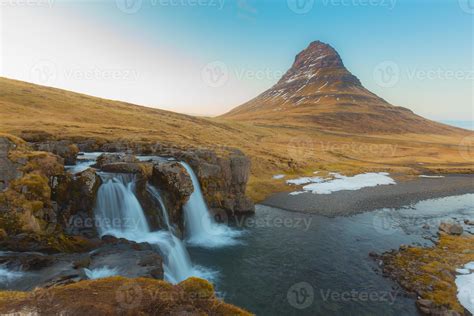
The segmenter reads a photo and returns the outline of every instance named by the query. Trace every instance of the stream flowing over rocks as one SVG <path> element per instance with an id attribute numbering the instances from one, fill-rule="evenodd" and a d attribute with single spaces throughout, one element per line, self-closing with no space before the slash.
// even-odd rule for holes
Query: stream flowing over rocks
<path id="1" fill-rule="evenodd" d="M 204 211 L 211 222 L 213 212 L 223 212 L 228 216 L 255 212 L 254 205 L 245 194 L 250 168 L 250 160 L 238 150 L 227 148 L 218 153 L 208 149 L 180 149 L 158 145 L 102 142 L 91 140 L 82 141 L 37 139 L 33 137 L 29 143 L 13 137 L 0 137 L 0 249 L 5 252 L 0 254 L 0 268 L 26 276 L 24 281 L 15 283 L 16 290 L 31 290 L 36 287 L 45 288 L 63 286 L 90 279 L 118 275 L 131 278 L 142 277 L 166 280 L 173 283 L 179 283 L 193 276 L 212 278 L 213 272 L 192 264 L 182 240 L 193 237 L 187 235 L 185 210 L 195 212 L 189 201 L 195 190 L 201 195 Z M 185 170 L 184 162 L 188 163 L 191 169 Z M 2 288 L 11 289 L 8 282 Z M 196 225 L 202 225 L 198 216 Z M 217 223 L 213 227 L 221 229 Z"/>

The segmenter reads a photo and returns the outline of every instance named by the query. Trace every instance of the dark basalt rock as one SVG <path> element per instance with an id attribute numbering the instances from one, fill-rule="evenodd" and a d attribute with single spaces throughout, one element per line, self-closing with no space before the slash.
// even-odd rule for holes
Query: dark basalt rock
<path id="1" fill-rule="evenodd" d="M 7 188 L 10 182 L 15 179 L 20 177 L 22 174 L 20 170 L 18 169 L 20 165 L 17 164 L 11 161 L 8 156 L 10 151 L 15 148 L 15 144 L 6 137 L 0 137 L 0 192 Z"/>
<path id="2" fill-rule="evenodd" d="M 100 242 L 94 250 L 84 253 L 62 253 L 46 255 L 46 254 L 28 252 L 7 254 L 0 256 L 0 264 L 12 270 L 25 272 L 34 271 L 35 275 L 29 289 L 37 287 L 42 287 L 46 288 L 69 284 L 88 279 L 85 269 L 93 270 L 94 269 L 107 267 L 115 270 L 122 276 L 131 278 L 142 277 L 157 279 L 163 279 L 163 262 L 161 257 L 149 244 L 143 243 L 141 244 L 123 239 L 119 239 L 111 236 L 107 236 Z"/>
<path id="3" fill-rule="evenodd" d="M 103 164 L 101 168 L 102 171 L 113 173 L 122 173 L 137 174 L 144 173 L 144 169 L 142 168 L 140 164 L 134 163 L 120 162 L 117 162 L 113 163 Z"/>
<path id="4" fill-rule="evenodd" d="M 62 140 L 58 141 L 49 141 L 33 143 L 33 147 L 37 150 L 41 151 L 50 152 L 55 154 L 63 158 L 66 165 L 72 165 L 76 163 L 76 159 L 79 152 L 79 148 L 75 144 L 70 141 L 66 140 Z"/>
<path id="5" fill-rule="evenodd" d="M 183 231 L 184 225 L 183 206 L 189 199 L 194 190 L 192 179 L 184 167 L 179 162 L 161 162 L 154 165 L 151 178 L 151 183 L 157 187 L 162 193 L 167 208 L 169 213 L 170 221 L 175 224 Z"/>
<path id="6" fill-rule="evenodd" d="M 462 226 L 458 224 L 454 223 L 441 223 L 439 227 L 440 232 L 442 232 L 451 235 L 462 235 L 464 230 Z"/>
<path id="7" fill-rule="evenodd" d="M 100 169 L 102 169 L 104 165 L 106 165 L 116 163 L 138 163 L 139 161 L 134 155 L 121 153 L 104 153 L 98 157 L 96 163 L 93 167 Z"/>
<path id="8" fill-rule="evenodd" d="M 223 210 L 232 215 L 247 213 L 253 213 L 255 209 L 253 202 L 245 195 L 246 187 L 250 172 L 250 159 L 238 150 L 234 150 L 231 154 L 219 156 L 214 151 L 208 150 L 199 150 L 193 151 L 189 150 L 178 154 L 178 158 L 188 162 L 195 172 L 200 182 L 202 191 L 208 206 L 212 209 Z"/>
<path id="9" fill-rule="evenodd" d="M 60 208 L 60 217 L 63 221 L 62 224 L 68 234 L 75 235 L 80 235 L 89 238 L 93 238 L 97 236 L 95 226 L 93 210 L 98 190 L 102 181 L 94 169 L 89 168 L 73 177 L 69 175 L 60 179 L 59 189 L 56 198 Z"/>

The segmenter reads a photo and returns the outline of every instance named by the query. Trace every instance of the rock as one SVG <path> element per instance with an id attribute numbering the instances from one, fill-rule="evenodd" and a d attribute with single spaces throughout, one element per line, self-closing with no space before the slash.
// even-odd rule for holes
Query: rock
<path id="1" fill-rule="evenodd" d="M 79 269 L 88 268 L 91 263 L 91 258 L 88 254 L 83 257 L 73 262 L 73 268 L 75 269 Z"/>
<path id="2" fill-rule="evenodd" d="M 106 238 L 109 240 L 105 244 L 91 253 L 91 261 L 89 265 L 89 269 L 101 268 L 105 266 L 116 269 L 123 276 L 132 278 L 137 277 L 151 277 L 157 279 L 163 279 L 164 275 L 162 257 L 148 244 L 139 244 L 127 240 Z"/>
<path id="3" fill-rule="evenodd" d="M 96 162 L 97 163 L 93 166 L 100 169 L 105 165 L 122 162 L 123 163 L 136 163 L 140 161 L 133 155 L 121 153 L 104 153 L 98 157 Z"/>
<path id="4" fill-rule="evenodd" d="M 474 226 L 474 221 L 472 221 L 467 219 L 463 221 L 465 222 L 464 223 L 467 225 Z"/>
<path id="5" fill-rule="evenodd" d="M 135 174 L 144 173 L 144 171 L 140 164 L 136 163 L 118 162 L 114 162 L 116 163 L 103 164 L 101 168 L 102 171 L 113 173 L 126 173 Z"/>
<path id="6" fill-rule="evenodd" d="M 73 235 L 80 235 L 89 238 L 96 237 L 97 233 L 95 229 L 94 213 L 93 210 L 98 190 L 102 181 L 94 169 L 90 168 L 78 174 L 74 178 L 70 177 L 62 178 L 60 182 L 60 192 L 58 195 L 57 200 L 61 210 L 61 217 L 65 219 L 64 225 L 67 233 Z"/>
<path id="7" fill-rule="evenodd" d="M 242 155 L 238 156 L 236 155 L 232 155 L 230 159 L 231 164 L 232 178 L 232 183 L 236 184 L 237 185 L 246 185 L 246 184 L 248 180 L 250 168 L 250 160 L 246 157 Z"/>
<path id="8" fill-rule="evenodd" d="M 203 150 L 189 150 L 184 152 L 176 153 L 177 158 L 184 160 L 193 168 L 199 180 L 204 197 L 210 209 L 223 210 L 232 215 L 247 213 L 253 213 L 255 210 L 253 202 L 245 196 L 246 186 L 250 172 L 250 160 L 238 150 L 234 150 L 228 155 L 223 154 L 218 156 L 214 151 L 201 149 Z"/>
<path id="9" fill-rule="evenodd" d="M 416 302 L 416 304 L 421 313 L 428 315 L 432 314 L 431 313 L 431 309 L 434 307 L 434 303 L 430 300 L 424 299 L 418 299 Z"/>
<path id="10" fill-rule="evenodd" d="M 457 224 L 445 223 L 441 223 L 439 227 L 439 229 L 440 231 L 450 235 L 462 235 L 463 231 L 463 227 L 461 225 Z"/>
<path id="11" fill-rule="evenodd" d="M 184 167 L 179 162 L 158 162 L 153 167 L 151 181 L 155 186 L 161 190 L 169 213 L 170 220 L 182 229 L 184 226 L 184 218 L 182 210 L 183 205 L 189 200 L 189 198 L 194 191 L 194 187 L 190 176 Z"/>
<path id="12" fill-rule="evenodd" d="M 16 145 L 6 137 L 0 137 L 0 192 L 7 188 L 10 182 L 11 181 L 18 178 L 22 175 L 21 171 L 18 169 L 20 165 L 11 161 L 8 157 L 10 150 L 14 149 Z"/>
<path id="13" fill-rule="evenodd" d="M 0 257 L 0 265 L 5 265 L 9 269 L 13 270 L 20 269 L 23 271 L 37 271 L 50 266 L 54 264 L 56 260 L 54 256 L 40 254 L 34 253 L 18 253 L 10 254 L 6 253 Z"/>
<path id="14" fill-rule="evenodd" d="M 194 190 L 193 184 L 190 176 L 184 167 L 180 163 L 176 162 L 161 162 L 163 163 L 158 163 L 153 166 L 152 182 L 158 187 L 161 188 L 167 192 L 170 192 L 176 199 L 181 201 L 186 202 Z"/>
<path id="15" fill-rule="evenodd" d="M 164 275 L 163 273 L 163 269 L 159 268 L 157 268 L 150 271 L 150 276 L 154 278 L 155 279 L 161 279 L 159 280 L 163 279 Z"/>
<path id="16" fill-rule="evenodd" d="M 76 163 L 76 159 L 79 152 L 79 148 L 74 144 L 70 141 L 64 140 L 58 141 L 48 141 L 44 142 L 34 143 L 33 146 L 36 150 L 50 152 L 55 154 L 63 158 L 66 165 L 73 165 Z"/>

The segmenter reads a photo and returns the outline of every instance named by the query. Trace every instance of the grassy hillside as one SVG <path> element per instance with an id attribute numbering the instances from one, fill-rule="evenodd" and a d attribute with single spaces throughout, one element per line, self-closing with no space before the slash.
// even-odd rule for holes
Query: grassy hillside
<path id="1" fill-rule="evenodd" d="M 471 143 L 474 136 L 473 132 L 457 129 L 447 135 L 417 134 L 402 134 L 378 135 L 374 133 L 355 134 L 321 129 L 318 125 L 278 125 L 274 123 L 243 122 L 231 121 L 221 118 L 201 118 L 114 101 L 97 98 L 62 90 L 44 87 L 0 77 L 0 131 L 20 136 L 31 131 L 47 132 L 58 138 L 85 137 L 113 140 L 156 141 L 186 146 L 198 147 L 233 146 L 241 149 L 252 158 L 252 174 L 248 194 L 258 201 L 272 192 L 288 189 L 283 180 L 271 179 L 274 174 L 302 175 L 309 174 L 316 170 L 342 172 L 348 174 L 364 171 L 377 171 L 382 170 L 405 175 L 433 172 L 472 172 L 474 168 Z"/>

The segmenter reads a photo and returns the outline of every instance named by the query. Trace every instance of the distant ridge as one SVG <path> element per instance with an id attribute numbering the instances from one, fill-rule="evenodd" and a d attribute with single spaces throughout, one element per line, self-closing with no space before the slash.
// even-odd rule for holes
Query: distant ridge
<path id="1" fill-rule="evenodd" d="M 297 55 L 292 66 L 274 86 L 257 97 L 223 115 L 225 119 L 248 121 L 270 124 L 310 125 L 321 129 L 357 133 L 372 133 L 379 134 L 402 133 L 443 134 L 460 132 L 457 128 L 449 126 L 422 118 L 406 108 L 393 106 L 362 86 L 360 80 L 346 69 L 340 56 L 334 48 L 327 44 L 319 41 L 315 41 Z"/>

